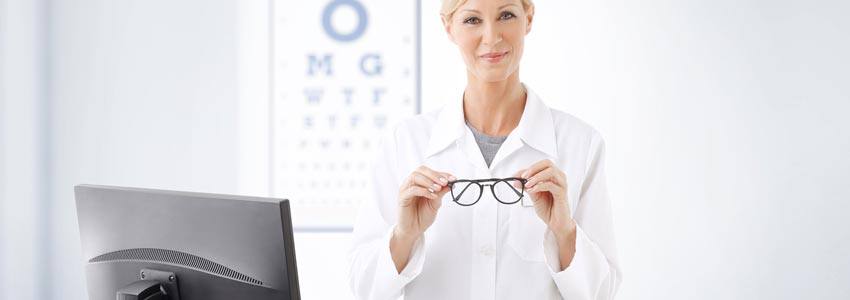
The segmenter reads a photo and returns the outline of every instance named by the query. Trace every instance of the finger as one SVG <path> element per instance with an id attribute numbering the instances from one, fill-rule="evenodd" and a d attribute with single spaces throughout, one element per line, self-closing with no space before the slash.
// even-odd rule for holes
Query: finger
<path id="1" fill-rule="evenodd" d="M 441 206 L 442 202 L 442 195 L 438 195 L 435 199 L 429 199 L 428 202 L 431 208 L 436 211 Z"/>
<path id="2" fill-rule="evenodd" d="M 436 173 L 440 175 L 444 178 L 446 178 L 449 182 L 457 180 L 457 178 L 450 173 L 444 172 L 435 171 Z"/>
<path id="3" fill-rule="evenodd" d="M 445 187 L 440 190 L 435 192 L 437 194 L 438 198 L 441 198 L 452 189 L 448 188 L 450 187 Z"/>
<path id="4" fill-rule="evenodd" d="M 540 172 L 539 172 L 528 180 L 525 186 L 527 188 L 531 188 L 536 184 L 540 182 L 550 181 L 562 187 L 564 186 L 562 182 L 562 178 L 560 176 L 560 171 L 554 168 L 548 168 Z"/>
<path id="5" fill-rule="evenodd" d="M 516 178 L 521 178 L 522 174 L 527 170 L 525 169 L 521 169 L 514 173 L 511 177 Z M 512 185 L 518 190 L 522 188 L 522 182 L 517 180 L 513 181 L 512 180 Z"/>
<path id="6" fill-rule="evenodd" d="M 522 178 L 522 174 L 528 169 L 521 169 L 517 171 L 510 177 L 521 178 Z"/>
<path id="7" fill-rule="evenodd" d="M 416 197 L 421 197 L 429 199 L 438 199 L 437 195 L 420 186 L 413 186 L 408 188 L 407 188 L 403 194 L 403 206 L 410 205 Z"/>
<path id="8" fill-rule="evenodd" d="M 428 192 L 428 196 L 420 196 L 422 200 L 426 201 L 426 203 L 429 207 L 435 211 L 439 209 L 441 207 L 442 201 L 442 196 L 445 192 L 441 193 L 437 194 L 439 193 Z"/>
<path id="9" fill-rule="evenodd" d="M 555 166 L 554 165 L 551 160 L 547 159 L 546 159 L 539 161 L 527 169 L 519 176 L 522 178 L 528 179 L 533 176 L 537 173 L 549 167 Z"/>
<path id="10" fill-rule="evenodd" d="M 533 187 L 529 189 L 529 193 L 549 192 L 555 195 L 559 195 L 563 194 L 563 188 L 550 181 L 543 181 L 545 182 L 540 182 Z"/>
<path id="11" fill-rule="evenodd" d="M 413 180 L 415 185 L 425 188 L 431 192 L 435 192 L 443 190 L 443 186 L 423 174 L 416 172 L 412 173 Z"/>
<path id="12" fill-rule="evenodd" d="M 435 182 L 443 186 L 447 185 L 451 178 L 454 177 L 449 174 L 443 173 L 435 171 L 423 165 L 417 168 L 416 172 L 420 173 L 426 176 Z"/>

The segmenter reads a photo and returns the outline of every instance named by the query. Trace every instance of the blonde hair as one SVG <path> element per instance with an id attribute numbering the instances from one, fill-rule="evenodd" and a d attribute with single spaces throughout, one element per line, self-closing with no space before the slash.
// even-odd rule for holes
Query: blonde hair
<path id="1" fill-rule="evenodd" d="M 468 0 L 442 0 L 442 6 L 440 12 L 441 16 L 447 19 L 450 19 L 457 9 L 464 4 Z M 523 9 L 527 11 L 533 4 L 531 0 L 521 0 Z"/>

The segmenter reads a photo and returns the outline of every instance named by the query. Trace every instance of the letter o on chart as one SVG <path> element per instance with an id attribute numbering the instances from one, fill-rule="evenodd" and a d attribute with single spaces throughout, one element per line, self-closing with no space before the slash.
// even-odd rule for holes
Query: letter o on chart
<path id="1" fill-rule="evenodd" d="M 322 18 L 322 22 L 323 28 L 328 35 L 333 39 L 340 42 L 351 42 L 361 37 L 365 32 L 368 22 L 368 17 L 365 7 L 358 0 L 334 0 L 327 5 L 323 11 Z M 340 32 L 333 24 L 333 18 L 336 11 L 343 6 L 347 6 L 352 9 L 353 9 L 357 16 L 357 24 L 353 31 L 347 32 Z"/>

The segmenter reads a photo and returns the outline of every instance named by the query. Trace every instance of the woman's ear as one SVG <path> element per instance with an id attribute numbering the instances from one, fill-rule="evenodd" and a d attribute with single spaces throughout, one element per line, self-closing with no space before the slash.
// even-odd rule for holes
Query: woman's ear
<path id="1" fill-rule="evenodd" d="M 534 6 L 532 3 L 526 10 L 526 17 L 527 21 L 526 34 L 528 34 L 531 30 L 533 21 L 534 13 Z"/>
<path id="2" fill-rule="evenodd" d="M 448 38 L 454 43 L 454 39 L 451 33 L 451 20 L 450 20 L 443 14 L 441 14 L 441 20 Z"/>

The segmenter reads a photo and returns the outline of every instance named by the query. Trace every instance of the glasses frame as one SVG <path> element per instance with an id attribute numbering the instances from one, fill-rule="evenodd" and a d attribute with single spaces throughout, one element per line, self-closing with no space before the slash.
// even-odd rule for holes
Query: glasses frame
<path id="1" fill-rule="evenodd" d="M 509 205 L 521 202 L 525 194 L 525 185 L 528 181 L 527 179 L 515 177 L 511 177 L 507 178 L 474 179 L 462 179 L 451 181 L 448 183 L 453 202 L 462 206 L 471 206 L 476 204 L 480 200 L 483 195 L 484 186 L 489 186 L 494 199 L 503 204 Z M 518 192 L 519 198 L 513 202 L 506 202 L 499 199 L 496 195 L 494 186 L 500 182 L 504 182 L 509 185 L 514 192 Z M 470 204 L 463 204 L 459 202 L 460 198 L 473 184 L 477 186 L 479 190 L 479 195 L 477 199 Z M 454 193 L 453 185 L 457 183 L 470 183 L 456 196 Z M 517 191 L 510 181 L 519 181 L 521 184 L 521 191 Z M 490 184 L 484 184 L 488 182 L 493 182 Z"/>

